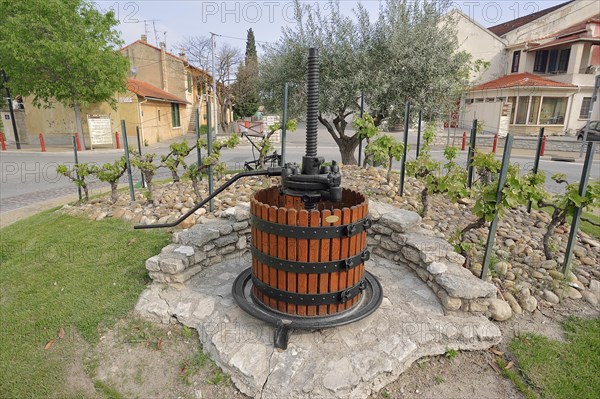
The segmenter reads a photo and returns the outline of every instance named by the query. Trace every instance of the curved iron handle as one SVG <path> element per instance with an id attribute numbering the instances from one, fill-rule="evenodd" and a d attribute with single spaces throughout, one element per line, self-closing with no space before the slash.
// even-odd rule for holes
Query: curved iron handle
<path id="1" fill-rule="evenodd" d="M 267 176 L 281 176 L 281 167 L 274 167 L 266 170 L 241 172 L 233 177 L 213 192 L 214 193 L 196 205 L 185 214 L 180 217 L 177 221 L 170 223 L 157 224 L 139 225 L 135 225 L 133 229 L 146 229 L 163 228 L 174 227 L 193 214 L 197 210 L 203 206 L 216 196 L 219 194 L 240 178 L 245 177 L 266 175 Z"/>

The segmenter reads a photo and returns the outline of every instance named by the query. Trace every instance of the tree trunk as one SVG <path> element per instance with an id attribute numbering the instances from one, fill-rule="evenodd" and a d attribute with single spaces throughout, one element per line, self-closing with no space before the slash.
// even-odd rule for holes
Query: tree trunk
<path id="1" fill-rule="evenodd" d="M 118 185 L 118 180 L 110 183 L 111 189 L 111 199 L 113 203 L 116 203 L 118 199 L 118 193 L 117 189 Z"/>
<path id="2" fill-rule="evenodd" d="M 358 164 L 357 160 L 355 156 L 355 151 L 358 145 L 358 140 L 356 136 L 349 137 L 346 136 L 339 138 L 338 145 L 342 159 L 342 164 L 347 165 L 356 165 Z"/>
<path id="3" fill-rule="evenodd" d="M 553 216 L 549 224 L 546 232 L 543 237 L 543 244 L 544 252 L 546 260 L 550 260 L 554 259 L 554 255 L 550 248 L 550 239 L 554 234 L 555 228 L 562 223 L 562 217 L 558 216 L 553 215 Z"/>
<path id="4" fill-rule="evenodd" d="M 198 184 L 198 180 L 196 177 L 192 177 L 191 179 L 191 183 L 196 196 L 198 201 L 200 201 L 202 200 L 202 196 L 201 196 Z M 201 174 L 200 175 L 201 177 Z"/>
<path id="5" fill-rule="evenodd" d="M 476 228 L 484 227 L 485 223 L 485 218 L 482 217 L 466 226 L 460 233 L 459 236 L 460 242 L 461 244 L 465 241 L 465 237 L 466 233 Z M 463 266 L 470 267 L 470 256 L 468 252 L 460 244 L 460 254 L 465 257 L 465 262 Z"/>
<path id="6" fill-rule="evenodd" d="M 179 182 L 180 180 L 176 169 L 172 169 L 170 170 L 172 174 L 172 178 L 174 182 Z"/>
<path id="7" fill-rule="evenodd" d="M 421 194 L 422 206 L 422 212 L 421 214 L 422 218 L 425 218 L 427 214 L 429 206 L 428 190 L 426 186 L 422 191 Z"/>
<path id="8" fill-rule="evenodd" d="M 82 187 L 84 191 L 84 195 L 86 203 L 88 200 L 89 202 L 89 192 L 87 184 L 83 184 Z"/>
<path id="9" fill-rule="evenodd" d="M 144 175 L 145 180 L 148 192 L 148 200 L 151 201 L 152 201 L 152 185 L 153 173 L 148 171 L 142 171 L 142 172 Z"/>
<path id="10" fill-rule="evenodd" d="M 388 164 L 386 179 L 388 184 L 390 183 L 391 178 L 391 174 L 393 162 L 393 157 L 390 156 Z"/>

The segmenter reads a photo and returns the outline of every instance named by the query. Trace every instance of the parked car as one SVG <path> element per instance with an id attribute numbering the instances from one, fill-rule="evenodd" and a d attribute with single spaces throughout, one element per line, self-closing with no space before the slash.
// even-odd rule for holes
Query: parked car
<path id="1" fill-rule="evenodd" d="M 587 141 L 600 141 L 600 121 L 588 121 L 588 130 Z M 577 131 L 576 137 L 578 141 L 583 141 L 585 130 L 585 125 Z"/>

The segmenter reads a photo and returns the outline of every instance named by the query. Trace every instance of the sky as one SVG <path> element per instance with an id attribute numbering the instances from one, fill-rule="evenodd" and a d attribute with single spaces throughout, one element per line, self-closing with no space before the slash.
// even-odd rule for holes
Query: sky
<path id="1" fill-rule="evenodd" d="M 276 41 L 280 36 L 282 27 L 293 23 L 293 3 L 289 1 L 253 1 L 155 0 L 118 1 L 94 0 L 94 5 L 102 11 L 113 9 L 120 23 L 118 27 L 126 44 L 133 42 L 147 31 L 149 43 L 155 45 L 159 42 L 166 42 L 168 51 L 179 53 L 178 43 L 191 36 L 210 36 L 210 31 L 221 36 L 216 37 L 217 43 L 226 43 L 244 50 L 247 30 L 252 28 L 255 33 L 257 44 Z M 487 28 L 564 2 L 565 0 L 516 1 L 512 0 L 488 1 L 470 1 L 453 1 L 451 7 L 457 8 Z M 379 0 L 364 0 L 360 2 L 368 9 L 374 19 L 378 15 Z M 351 0 L 341 0 L 342 13 L 350 15 L 358 2 Z M 327 1 L 302 1 L 326 13 L 329 9 Z"/>

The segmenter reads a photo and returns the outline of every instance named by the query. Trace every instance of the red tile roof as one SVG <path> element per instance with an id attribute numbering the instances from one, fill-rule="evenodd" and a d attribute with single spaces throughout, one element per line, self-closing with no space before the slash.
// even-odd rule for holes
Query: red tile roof
<path id="1" fill-rule="evenodd" d="M 517 87 L 563 87 L 567 88 L 572 87 L 578 87 L 571 84 L 559 82 L 547 79 L 528 73 L 520 73 L 516 74 L 506 75 L 502 77 L 479 85 L 474 87 L 472 91 L 477 91 L 495 89 Z"/>
<path id="2" fill-rule="evenodd" d="M 561 4 L 518 18 L 489 28 L 487 29 L 489 30 L 498 36 L 502 36 L 509 32 L 529 23 L 564 6 L 570 3 L 575 0 L 571 0 Z"/>
<path id="3" fill-rule="evenodd" d="M 188 103 L 185 99 L 180 98 L 157 87 L 145 82 L 138 80 L 129 78 L 127 85 L 127 90 L 131 91 L 136 94 L 143 97 L 150 99 L 154 99 L 163 100 L 170 102 L 181 103 L 185 104 Z"/>

